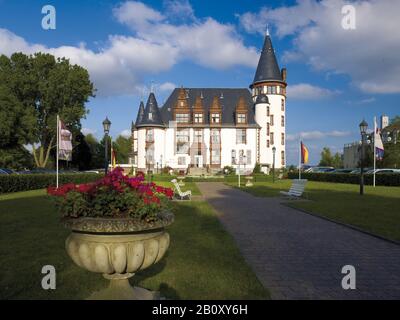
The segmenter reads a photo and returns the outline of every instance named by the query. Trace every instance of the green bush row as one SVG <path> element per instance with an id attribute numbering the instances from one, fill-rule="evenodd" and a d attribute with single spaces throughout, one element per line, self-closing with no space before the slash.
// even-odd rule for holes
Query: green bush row
<path id="1" fill-rule="evenodd" d="M 360 184 L 360 174 L 332 173 L 302 173 L 302 179 L 307 179 L 311 181 L 332 182 L 339 183 Z M 400 174 L 390 173 L 386 173 L 384 174 L 376 174 L 376 185 L 389 186 L 400 186 Z M 373 185 L 373 175 L 369 174 L 364 176 L 364 183 L 367 185 Z M 289 179 L 298 179 L 298 173 L 294 172 L 291 172 L 287 174 Z"/>
<path id="2" fill-rule="evenodd" d="M 56 174 L 13 174 L 11 175 L 0 175 L 0 193 L 5 193 L 38 189 L 46 188 L 49 186 L 56 186 Z M 97 180 L 103 176 L 101 174 L 89 173 L 71 173 L 67 174 L 59 174 L 59 184 L 73 183 L 78 184 L 90 182 Z"/>

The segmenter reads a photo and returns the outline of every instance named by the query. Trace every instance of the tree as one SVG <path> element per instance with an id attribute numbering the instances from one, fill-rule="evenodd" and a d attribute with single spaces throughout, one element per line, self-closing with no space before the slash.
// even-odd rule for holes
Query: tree
<path id="1" fill-rule="evenodd" d="M 332 166 L 336 168 L 343 168 L 343 159 L 341 154 L 337 152 L 333 157 L 332 162 Z"/>
<path id="2" fill-rule="evenodd" d="M 324 147 L 321 153 L 321 159 L 319 163 L 319 166 L 332 166 L 333 164 L 333 158 L 330 149 L 326 147 Z"/>
<path id="3" fill-rule="evenodd" d="M 73 148 L 72 159 L 72 164 L 78 168 L 80 170 L 87 170 L 91 169 L 92 155 L 90 147 L 87 142 L 86 143 L 85 136 L 81 133 L 79 133 L 76 137 L 75 142 L 76 140 L 76 145 L 74 149 Z"/>
<path id="4" fill-rule="evenodd" d="M 128 138 L 121 135 L 119 135 L 113 144 L 113 146 L 114 150 L 115 150 L 117 163 L 123 164 L 127 164 L 129 161 L 129 156 L 132 150 L 132 141 L 131 137 Z"/>
<path id="5" fill-rule="evenodd" d="M 32 155 L 27 149 L 22 146 L 17 146 L 13 147 L 0 148 L 0 167 L 8 168 L 16 170 L 21 170 L 31 168 L 33 164 L 33 160 Z"/>
<path id="6" fill-rule="evenodd" d="M 88 71 L 77 65 L 71 65 L 66 58 L 56 58 L 49 54 L 38 53 L 28 56 L 21 53 L 15 53 L 10 57 L 0 56 L 0 83 L 4 84 L 9 88 L 8 96 L 17 111 L 23 107 L 25 118 L 20 120 L 21 128 L 26 131 L 24 135 L 19 133 L 18 138 L 32 144 L 36 167 L 45 167 L 48 161 L 51 149 L 55 146 L 56 132 L 56 119 L 57 113 L 75 137 L 80 131 L 81 127 L 80 120 L 87 115 L 85 104 L 89 98 L 94 96 L 94 89 L 89 77 Z M 31 125 L 32 119 L 35 119 L 33 128 Z M 7 123 L 9 131 L 11 121 Z M 39 145 L 37 150 L 35 146 L 35 142 Z"/>
<path id="7" fill-rule="evenodd" d="M 102 150 L 103 151 L 101 154 L 100 150 L 101 148 L 100 144 L 96 138 L 91 134 L 87 134 L 85 137 L 85 141 L 89 148 L 91 155 L 90 169 L 99 169 L 104 167 L 104 146 Z"/>
<path id="8" fill-rule="evenodd" d="M 382 165 L 385 168 L 400 168 L 400 142 L 395 143 L 386 143 L 384 146 L 385 149 L 383 158 Z"/>

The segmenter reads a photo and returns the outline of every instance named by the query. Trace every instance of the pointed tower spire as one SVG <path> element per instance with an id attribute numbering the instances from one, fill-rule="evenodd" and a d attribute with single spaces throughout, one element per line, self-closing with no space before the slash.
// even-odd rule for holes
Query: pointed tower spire
<path id="1" fill-rule="evenodd" d="M 275 54 L 272 44 L 271 38 L 269 34 L 269 30 L 267 27 L 267 30 L 263 47 L 258 64 L 255 76 L 253 82 L 250 87 L 252 88 L 255 84 L 269 81 L 273 81 L 284 82 Z"/>
<path id="2" fill-rule="evenodd" d="M 139 125 L 136 126 L 139 127 L 144 127 L 148 126 L 153 127 L 164 127 L 164 126 L 159 108 L 158 109 L 158 104 L 155 96 L 154 93 L 150 93 L 150 94 L 147 101 L 142 118 Z M 142 107 L 143 103 L 142 101 L 140 109 Z"/>
<path id="3" fill-rule="evenodd" d="M 140 104 L 136 120 L 135 125 L 140 125 L 143 120 L 144 112 L 144 105 L 142 100 L 140 103 Z"/>

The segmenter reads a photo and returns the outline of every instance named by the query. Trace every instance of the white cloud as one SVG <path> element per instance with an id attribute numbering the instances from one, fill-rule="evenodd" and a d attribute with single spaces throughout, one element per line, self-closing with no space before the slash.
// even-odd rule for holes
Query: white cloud
<path id="1" fill-rule="evenodd" d="M 122 136 L 126 138 L 132 137 L 131 136 L 131 130 L 127 129 L 123 130 L 120 134 Z"/>
<path id="2" fill-rule="evenodd" d="M 94 135 L 96 132 L 97 131 L 89 128 L 82 128 L 81 130 L 82 134 L 86 136 L 86 135 L 90 134 Z"/>
<path id="3" fill-rule="evenodd" d="M 176 88 L 177 88 L 176 84 L 170 82 L 166 82 L 158 86 L 159 90 L 164 92 L 167 91 L 171 91 L 175 89 Z"/>
<path id="4" fill-rule="evenodd" d="M 196 20 L 194 13 L 194 11 L 191 5 L 188 0 L 165 0 L 164 2 L 165 10 L 167 11 L 167 15 L 171 18 L 175 18 L 179 20 Z"/>
<path id="5" fill-rule="evenodd" d="M 346 131 L 339 131 L 335 130 L 330 132 L 312 131 L 302 132 L 294 134 L 287 134 L 287 141 L 298 141 L 299 139 L 312 140 L 318 140 L 323 139 L 329 137 L 343 137 L 350 136 L 352 132 Z"/>
<path id="6" fill-rule="evenodd" d="M 372 93 L 400 93 L 400 67 L 398 55 L 400 51 L 400 33 L 394 31 L 398 29 L 398 14 L 400 10 L 400 1 L 384 0 L 375 0 L 355 1 L 350 3 L 356 8 L 356 30 L 343 30 L 341 23 L 343 16 L 340 9 L 349 1 L 339 0 L 298 0 L 296 4 L 288 7 L 268 8 L 263 8 L 257 13 L 246 13 L 239 17 L 243 27 L 250 32 L 264 32 L 260 28 L 268 23 L 273 25 L 277 35 L 281 37 L 288 35 L 294 36 L 294 42 L 295 50 L 285 54 L 285 58 L 296 58 L 309 64 L 316 70 L 350 75 L 354 85 L 362 91 Z"/>
<path id="7" fill-rule="evenodd" d="M 292 99 L 301 100 L 316 100 L 320 99 L 329 98 L 339 93 L 338 91 L 334 91 L 305 83 L 299 83 L 301 84 L 289 85 L 287 88 L 287 96 Z"/>
<path id="8" fill-rule="evenodd" d="M 183 1 L 174 1 L 169 3 L 169 8 L 164 15 L 158 11 L 140 2 L 134 1 L 128 1 L 113 9 L 114 15 L 118 21 L 130 27 L 134 34 L 130 36 L 110 35 L 105 45 L 95 50 L 88 49 L 83 43 L 78 46 L 63 46 L 51 48 L 41 44 L 30 43 L 21 37 L 5 29 L 0 29 L 0 54 L 10 55 L 14 52 L 23 52 L 29 54 L 40 51 L 50 53 L 58 57 L 65 57 L 70 59 L 72 63 L 81 65 L 89 70 L 90 76 L 100 96 L 120 94 L 140 94 L 143 86 L 143 80 L 146 76 L 153 75 L 169 70 L 176 64 L 184 60 L 189 60 L 199 65 L 217 69 L 229 68 L 238 65 L 250 66 L 254 67 L 258 60 L 258 54 L 255 48 L 245 46 L 242 39 L 237 34 L 234 26 L 220 23 L 211 18 L 207 18 L 202 21 L 195 20 L 190 23 L 171 24 L 168 15 L 172 12 L 184 11 L 188 14 L 190 4 Z"/>

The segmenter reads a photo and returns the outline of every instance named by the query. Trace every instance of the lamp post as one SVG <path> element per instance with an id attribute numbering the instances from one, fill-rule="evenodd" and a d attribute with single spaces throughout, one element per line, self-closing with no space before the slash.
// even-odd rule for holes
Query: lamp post
<path id="1" fill-rule="evenodd" d="M 272 149 L 273 155 L 273 166 L 272 170 L 273 172 L 272 171 L 273 175 L 273 184 L 275 181 L 275 159 L 276 149 L 275 145 Z"/>
<path id="2" fill-rule="evenodd" d="M 105 136 L 105 174 L 109 173 L 108 172 L 108 136 L 110 129 L 111 123 L 107 116 L 106 119 L 102 122 Z"/>
<path id="3" fill-rule="evenodd" d="M 363 195 L 364 193 L 364 155 L 365 143 L 366 133 L 368 126 L 368 124 L 364 119 L 359 125 L 361 136 L 361 143 L 360 162 L 360 195 Z"/>

